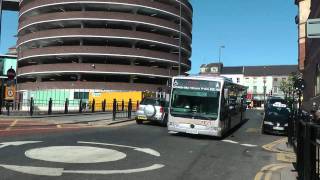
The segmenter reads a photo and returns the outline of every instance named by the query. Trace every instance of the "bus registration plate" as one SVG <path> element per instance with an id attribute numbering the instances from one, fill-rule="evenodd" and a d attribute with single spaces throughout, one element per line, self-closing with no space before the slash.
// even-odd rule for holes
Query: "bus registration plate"
<path id="1" fill-rule="evenodd" d="M 187 129 L 186 133 L 191 134 L 198 134 L 198 130 L 194 129 Z"/>

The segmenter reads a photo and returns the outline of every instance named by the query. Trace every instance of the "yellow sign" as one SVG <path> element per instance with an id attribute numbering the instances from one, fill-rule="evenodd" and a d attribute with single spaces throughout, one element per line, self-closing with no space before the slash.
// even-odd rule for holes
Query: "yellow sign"
<path id="1" fill-rule="evenodd" d="M 5 100 L 14 100 L 15 98 L 16 93 L 15 86 L 7 86 L 9 87 L 5 87 Z"/>

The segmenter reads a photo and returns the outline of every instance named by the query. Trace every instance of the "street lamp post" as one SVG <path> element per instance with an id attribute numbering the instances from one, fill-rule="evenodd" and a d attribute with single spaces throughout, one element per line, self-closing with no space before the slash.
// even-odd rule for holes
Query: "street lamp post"
<path id="1" fill-rule="evenodd" d="M 223 45 L 221 46 L 219 46 L 219 65 L 221 62 L 222 49 L 226 47 Z"/>
<path id="2" fill-rule="evenodd" d="M 265 76 L 263 82 L 264 84 L 263 89 L 264 87 L 263 91 L 264 89 L 264 102 L 265 104 L 266 92 L 266 81 Z"/>
<path id="3" fill-rule="evenodd" d="M 263 90 L 264 90 L 263 94 L 264 98 L 263 97 L 264 102 L 263 100 L 265 106 L 266 100 L 266 68 L 264 65 L 264 71 L 263 84 L 264 82 Z"/>
<path id="4" fill-rule="evenodd" d="M 182 17 L 181 19 L 182 13 L 182 6 L 180 1 L 179 4 L 179 72 L 178 72 L 180 76 L 181 74 L 181 52 L 182 38 L 181 40 L 182 36 L 182 32 L 181 34 L 182 28 Z"/>

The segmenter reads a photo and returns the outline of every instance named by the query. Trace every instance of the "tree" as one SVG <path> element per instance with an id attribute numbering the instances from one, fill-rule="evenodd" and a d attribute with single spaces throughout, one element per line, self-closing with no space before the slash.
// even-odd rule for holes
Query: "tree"
<path id="1" fill-rule="evenodd" d="M 284 93 L 285 97 L 286 100 L 288 101 L 290 99 L 290 95 L 294 92 L 294 82 L 295 82 L 297 78 L 297 74 L 295 73 L 291 73 L 286 80 L 282 80 L 280 83 L 280 87 L 279 87 L 282 92 Z M 289 94 L 289 98 L 288 96 Z"/>

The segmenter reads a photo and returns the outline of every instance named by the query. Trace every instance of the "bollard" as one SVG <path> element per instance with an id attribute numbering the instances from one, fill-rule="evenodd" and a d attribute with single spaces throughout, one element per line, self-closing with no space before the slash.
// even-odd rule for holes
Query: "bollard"
<path id="1" fill-rule="evenodd" d="M 122 105 L 121 103 L 122 107 L 121 110 L 124 111 L 124 100 L 122 98 Z"/>
<path id="2" fill-rule="evenodd" d="M 103 102 L 103 112 L 107 111 L 106 110 L 106 99 L 104 99 Z"/>
<path id="3" fill-rule="evenodd" d="M 113 113 L 111 114 L 113 114 L 112 118 L 114 122 L 116 118 L 117 102 L 115 98 L 113 101 L 113 107 L 112 111 Z"/>
<path id="4" fill-rule="evenodd" d="M 128 108 L 128 119 L 131 119 L 132 105 L 132 101 L 133 100 L 129 99 Z"/>
<path id="5" fill-rule="evenodd" d="M 30 104 L 30 116 L 33 116 L 34 106 L 34 101 L 33 97 L 31 97 Z"/>
<path id="6" fill-rule="evenodd" d="M 82 99 L 80 99 L 79 106 L 79 113 L 82 113 L 83 108 L 82 105 Z"/>
<path id="7" fill-rule="evenodd" d="M 92 108 L 92 113 L 96 112 L 95 111 L 95 99 L 93 99 L 92 103 L 92 107 L 91 110 Z"/>
<path id="8" fill-rule="evenodd" d="M 68 114 L 68 111 L 69 101 L 67 97 L 65 103 L 65 108 L 64 113 L 67 114 Z"/>
<path id="9" fill-rule="evenodd" d="M 51 115 L 52 113 L 52 98 L 50 98 L 49 101 L 48 111 L 48 115 Z"/>
<path id="10" fill-rule="evenodd" d="M 18 111 L 22 110 L 21 109 L 21 102 L 19 100 L 18 105 Z"/>
<path id="11" fill-rule="evenodd" d="M 7 116 L 10 116 L 10 109 L 9 102 L 6 102 L 6 103 Z"/>
<path id="12" fill-rule="evenodd" d="M 137 111 L 139 108 L 139 100 L 137 100 L 136 109 Z"/>

